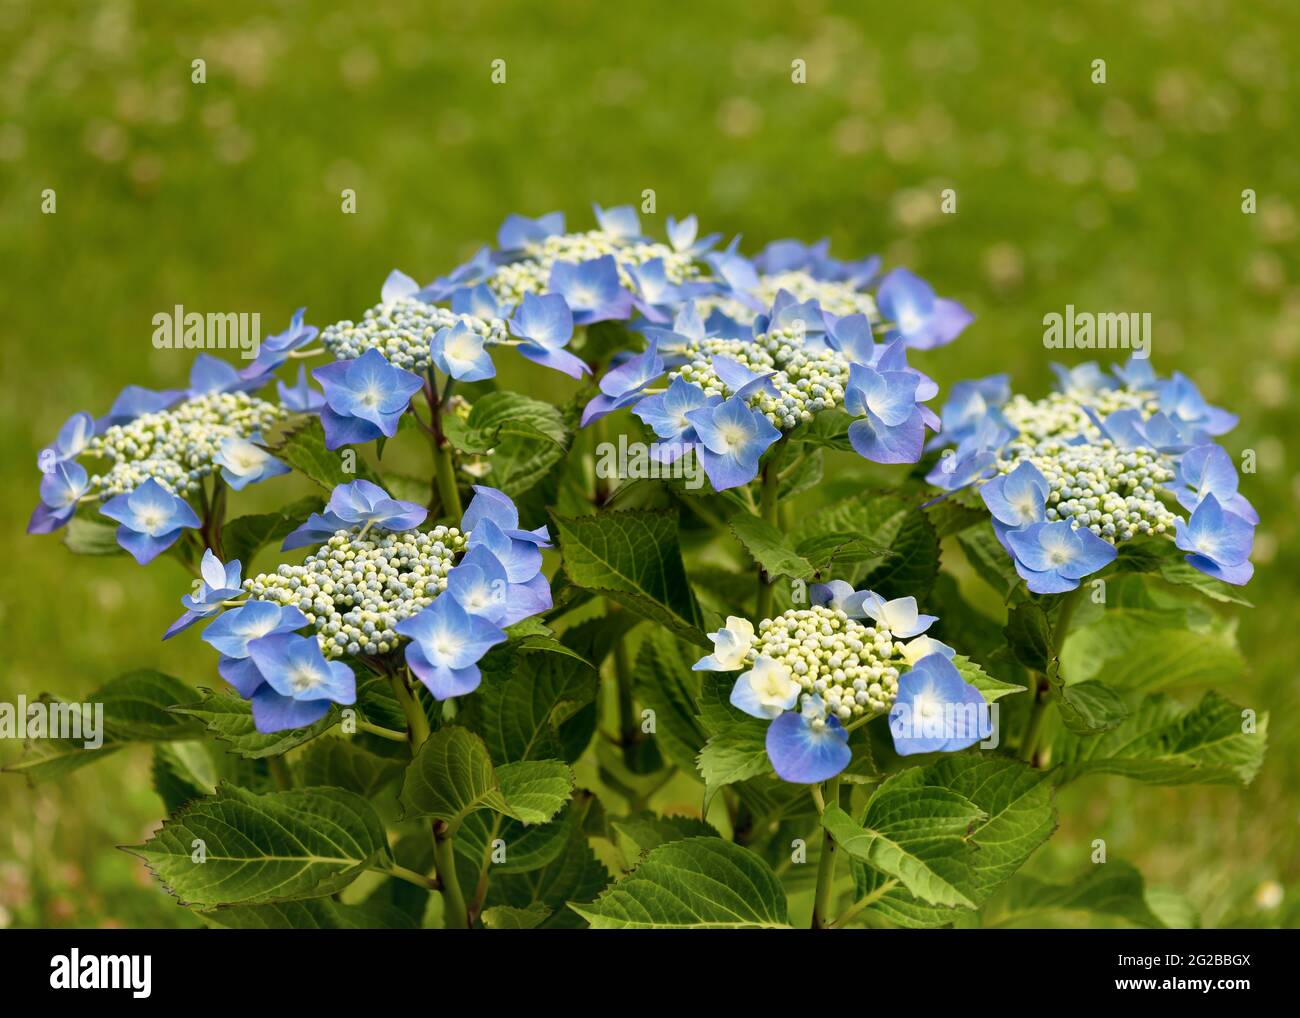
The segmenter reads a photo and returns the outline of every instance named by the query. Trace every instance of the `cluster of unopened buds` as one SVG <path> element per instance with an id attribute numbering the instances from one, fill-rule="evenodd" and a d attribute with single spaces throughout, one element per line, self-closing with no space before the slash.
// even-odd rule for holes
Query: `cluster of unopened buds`
<path id="1" fill-rule="evenodd" d="M 1094 364 L 1058 371 L 1060 390 L 1039 401 L 1010 396 L 1005 375 L 958 384 L 943 411 L 943 444 L 950 446 L 927 479 L 950 492 L 975 483 L 992 515 L 994 531 L 1032 593 L 1060 593 L 1077 588 L 1081 580 L 1116 560 L 1118 544 L 1140 536 L 1171 537 L 1193 567 L 1228 584 L 1245 585 L 1254 571 L 1249 559 L 1258 514 L 1238 491 L 1239 477 L 1229 454 L 1212 440 L 1235 426 L 1236 417 L 1207 403 L 1186 376 L 1158 379 L 1146 361 L 1135 359 L 1107 374 Z"/>
<path id="2" fill-rule="evenodd" d="M 355 703 L 355 675 L 347 660 L 389 671 L 401 666 L 396 653 L 404 647 L 404 663 L 438 701 L 472 692 L 482 679 L 478 663 L 489 648 L 507 640 L 506 627 L 551 608 L 550 587 L 541 569 L 541 548 L 550 543 L 545 529 L 522 531 L 513 501 L 496 489 L 479 486 L 457 529 L 441 526 L 420 532 L 428 512 L 416 504 L 395 499 L 371 482 L 359 481 L 336 487 L 323 513 L 316 513 L 284 540 L 285 550 L 325 542 L 305 563 L 240 581 L 241 562 L 223 563 L 208 549 L 195 590 L 181 599 L 185 612 L 166 632 L 166 640 L 201 620 L 211 620 L 202 638 L 221 653 L 217 670 L 251 705 L 257 731 L 271 732 L 308 725 L 325 716 L 331 705 Z"/>
<path id="3" fill-rule="evenodd" d="M 787 781 L 814 784 L 841 773 L 851 762 L 850 731 L 888 711 L 895 748 L 901 755 L 962 749 L 990 735 L 989 710 L 980 690 L 965 681 L 954 664 L 955 650 L 925 634 L 937 617 L 920 614 L 914 597 L 886 600 L 871 591 L 856 591 L 843 580 L 812 587 L 812 605 L 754 623 L 732 615 L 724 628 L 709 636 L 715 651 L 694 664 L 697 671 L 741 672 L 730 693 L 730 704 L 747 714 L 771 721 L 766 734 L 766 752 L 778 776 Z"/>

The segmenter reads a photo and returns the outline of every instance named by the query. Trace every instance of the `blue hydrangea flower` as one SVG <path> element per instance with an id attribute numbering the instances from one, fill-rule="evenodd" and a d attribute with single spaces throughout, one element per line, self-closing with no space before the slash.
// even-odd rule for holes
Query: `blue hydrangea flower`
<path id="1" fill-rule="evenodd" d="M 1152 448 L 1165 453 L 1176 454 L 1185 451 L 1192 443 L 1192 436 L 1187 427 L 1159 410 L 1148 419 L 1137 409 L 1128 408 L 1114 411 L 1103 420 L 1090 408 L 1084 407 L 1085 411 L 1104 436 L 1121 449 Z"/>
<path id="2" fill-rule="evenodd" d="M 27 529 L 28 534 L 50 533 L 63 527 L 74 515 L 80 501 L 89 489 L 89 479 L 86 469 L 76 462 L 65 461 L 56 463 L 51 470 L 43 475 L 40 485 L 40 502 L 31 515 Z"/>
<path id="3" fill-rule="evenodd" d="M 236 560 L 224 565 L 211 549 L 205 549 L 200 568 L 200 580 L 195 591 L 182 597 L 181 602 L 186 611 L 164 632 L 163 641 L 168 639 L 189 627 L 199 620 L 221 611 L 224 601 L 238 597 L 242 594 L 241 581 L 241 562 Z"/>
<path id="4" fill-rule="evenodd" d="M 256 358 L 238 373 L 245 379 L 259 378 L 274 370 L 287 361 L 292 352 L 306 346 L 317 337 L 319 331 L 317 327 L 304 324 L 305 307 L 298 309 L 292 317 L 289 327 L 283 332 L 267 337 L 261 341 Z"/>
<path id="5" fill-rule="evenodd" d="M 1187 553 L 1186 561 L 1201 572 L 1230 584 L 1245 585 L 1253 574 L 1253 564 L 1248 560 L 1253 544 L 1253 526 L 1245 519 L 1224 509 L 1213 493 L 1204 496 L 1187 521 L 1175 520 L 1175 545 Z"/>
<path id="6" fill-rule="evenodd" d="M 641 354 L 630 357 L 604 375 L 599 382 L 600 394 L 593 398 L 584 409 L 581 425 L 584 427 L 596 420 L 637 401 L 646 387 L 664 372 L 664 361 L 658 351 L 658 344 L 656 338 L 651 338 L 648 348 Z"/>
<path id="7" fill-rule="evenodd" d="M 559 211 L 549 213 L 534 219 L 512 213 L 507 216 L 498 231 L 497 240 L 498 247 L 504 254 L 522 254 L 528 244 L 540 244 L 550 236 L 563 234 L 565 230 L 565 215 Z"/>
<path id="8" fill-rule="evenodd" d="M 290 388 L 281 380 L 277 380 L 277 390 L 281 404 L 291 410 L 302 413 L 319 413 L 326 403 L 324 396 L 309 385 L 305 365 L 300 364 L 296 385 Z"/>
<path id="9" fill-rule="evenodd" d="M 880 371 L 854 362 L 850 367 L 849 382 L 845 389 L 845 409 L 859 419 L 849 425 L 848 435 L 851 445 L 865 459 L 884 464 L 917 462 L 923 450 L 926 420 L 917 399 L 918 380 L 915 374 L 898 371 Z"/>
<path id="10" fill-rule="evenodd" d="M 457 380 L 470 382 L 484 380 L 495 376 L 495 366 L 485 346 L 485 338 L 461 319 L 454 326 L 441 328 L 435 335 L 430 346 L 431 358 L 439 370 Z"/>
<path id="11" fill-rule="evenodd" d="M 642 237 L 639 215 L 633 206 L 627 205 L 604 209 L 599 204 L 593 203 L 593 211 L 600 230 L 613 237 L 625 241 L 634 241 Z"/>
<path id="12" fill-rule="evenodd" d="M 933 752 L 952 752 L 966 748 L 991 736 L 992 726 L 988 706 L 978 689 L 964 681 L 952 662 L 940 654 L 932 654 L 923 658 L 900 677 L 898 695 L 888 717 L 895 750 L 901 756 Z"/>
<path id="13" fill-rule="evenodd" d="M 852 753 L 848 745 L 848 733 L 837 718 L 827 715 L 819 697 L 814 696 L 805 701 L 800 712 L 788 711 L 775 719 L 768 727 L 765 740 L 767 754 L 778 776 L 789 783 L 814 784 L 827 780 L 843 771 L 851 761 Z"/>
<path id="14" fill-rule="evenodd" d="M 520 528 L 517 508 L 509 497 L 497 489 L 476 484 L 475 495 L 463 515 L 460 529 L 469 534 L 468 546 L 470 550 L 482 547 L 489 551 L 504 568 L 511 586 L 509 597 L 519 599 L 530 608 L 527 614 L 534 614 L 551 606 L 549 583 L 541 572 L 542 560 L 541 548 L 549 545 L 549 535 L 545 526 L 529 531 Z"/>
<path id="15" fill-rule="evenodd" d="M 670 214 L 666 219 L 666 233 L 670 245 L 676 252 L 700 256 L 714 246 L 720 238 L 721 234 L 713 234 L 698 239 L 698 219 L 693 213 L 678 221 Z"/>
<path id="16" fill-rule="evenodd" d="M 1035 593 L 1060 593 L 1077 588 L 1082 578 L 1106 566 L 1117 557 L 1116 548 L 1084 527 L 1074 529 L 1067 520 L 1052 522 L 1041 522 L 1004 534 L 1018 573 L 1027 583 L 1028 589 Z"/>
<path id="17" fill-rule="evenodd" d="M 108 413 L 96 421 L 95 427 L 96 433 L 103 433 L 109 427 L 128 423 L 143 415 L 168 409 L 185 396 L 184 390 L 174 390 L 156 391 L 134 385 L 128 385 L 118 395 Z"/>
<path id="18" fill-rule="evenodd" d="M 1209 404 L 1192 381 L 1180 372 L 1175 371 L 1170 379 L 1155 381 L 1155 387 L 1160 409 L 1172 418 L 1189 426 L 1195 431 L 1210 436 L 1219 436 L 1232 430 L 1238 422 L 1238 417 L 1222 409 Z"/>
<path id="19" fill-rule="evenodd" d="M 562 372 L 574 378 L 580 378 L 589 372 L 587 365 L 579 358 L 564 348 L 573 336 L 574 318 L 563 296 L 556 294 L 542 295 L 526 294 L 509 323 L 510 333 L 523 341 L 517 351 L 527 359 Z"/>
<path id="20" fill-rule="evenodd" d="M 947 400 L 941 411 L 942 433 L 943 440 L 950 443 L 959 443 L 977 433 L 992 414 L 1002 420 L 1000 410 L 1011 398 L 1009 376 L 1005 374 L 998 374 L 979 379 L 959 382 L 952 386 Z"/>
<path id="21" fill-rule="evenodd" d="M 901 267 L 884 276 L 877 293 L 877 304 L 883 317 L 893 325 L 886 335 L 886 341 L 901 338 L 910 348 L 929 349 L 951 343 L 975 317 L 958 302 L 937 297 L 928 283 Z"/>
<path id="22" fill-rule="evenodd" d="M 1223 448 L 1211 443 L 1188 449 L 1180 458 L 1176 470 L 1175 496 L 1182 507 L 1193 511 L 1207 495 L 1214 495 L 1223 509 L 1244 519 L 1252 525 L 1260 523 L 1258 513 L 1247 499 L 1238 492 L 1238 476 L 1231 457 Z"/>
<path id="23" fill-rule="evenodd" d="M 479 283 L 473 286 L 463 287 L 452 293 L 451 304 L 453 312 L 483 319 L 491 319 L 504 317 L 495 295 L 485 283 Z"/>
<path id="24" fill-rule="evenodd" d="M 757 476 L 760 458 L 765 451 L 780 438 L 780 433 L 762 413 L 752 408 L 738 395 L 714 405 L 686 412 L 686 417 L 694 427 L 699 438 L 699 456 L 714 489 L 720 491 L 748 483 Z"/>
<path id="25" fill-rule="evenodd" d="M 980 488 L 980 495 L 995 520 L 1009 527 L 1017 528 L 1044 521 L 1046 517 L 1046 504 L 1049 488 L 1047 480 L 1032 462 L 1024 460 L 1013 470 L 990 480 Z"/>
<path id="26" fill-rule="evenodd" d="M 231 363 L 201 352 L 193 362 L 189 378 L 189 387 L 185 392 L 186 397 L 191 398 L 212 393 L 221 393 L 241 391 L 250 392 L 260 388 L 268 382 L 268 375 L 263 371 L 245 378 Z"/>
<path id="27" fill-rule="evenodd" d="M 575 325 L 585 325 L 607 320 L 623 320 L 629 317 L 633 305 L 632 294 L 623 287 L 619 278 L 616 260 L 611 254 L 579 263 L 556 261 L 552 267 L 548 288 L 550 292 L 562 295 L 571 311 Z"/>
<path id="28" fill-rule="evenodd" d="M 40 454 L 39 463 L 42 469 L 74 459 L 82 453 L 96 432 L 96 424 L 90 413 L 79 412 L 74 414 L 62 425 L 54 442 Z"/>
<path id="29" fill-rule="evenodd" d="M 129 493 L 116 496 L 101 506 L 101 513 L 118 522 L 117 542 L 143 566 L 173 545 L 185 528 L 198 529 L 201 521 L 187 502 L 168 491 L 152 477 Z"/>
<path id="30" fill-rule="evenodd" d="M 481 683 L 481 673 L 477 663 L 491 647 L 507 640 L 506 634 L 485 617 L 468 613 L 454 597 L 439 596 L 428 608 L 396 624 L 395 631 L 411 640 L 405 651 L 405 658 L 412 671 L 438 701 L 472 692 Z"/>
<path id="31" fill-rule="evenodd" d="M 231 436 L 224 439 L 213 459 L 213 463 L 221 468 L 222 478 L 233 490 L 241 490 L 248 485 L 290 472 L 289 466 L 273 456 L 259 444 L 262 440 L 258 433 L 247 439 Z"/>
<path id="32" fill-rule="evenodd" d="M 435 302 L 444 301 L 458 290 L 476 283 L 489 277 L 497 268 L 491 249 L 487 246 L 482 246 L 470 260 L 455 268 L 447 275 L 436 279 L 431 283 L 417 292 L 414 296 L 422 301 Z"/>
<path id="33" fill-rule="evenodd" d="M 810 603 L 816 605 L 823 605 L 838 610 L 846 610 L 847 600 L 856 593 L 852 585 L 842 580 L 831 580 L 823 584 L 814 584 L 808 588 L 808 592 Z"/>
<path id="34" fill-rule="evenodd" d="M 665 392 L 644 398 L 634 408 L 633 413 L 652 429 L 656 435 L 668 443 L 660 446 L 662 462 L 672 463 L 692 445 L 698 443 L 699 437 L 688 415 L 694 411 L 714 406 L 721 402 L 721 396 L 709 396 L 697 385 L 678 377 L 673 380 Z"/>
<path id="35" fill-rule="evenodd" d="M 293 632 L 308 625 L 307 619 L 299 609 L 266 601 L 251 600 L 239 606 L 226 611 L 206 627 L 201 638 L 226 658 L 243 659 L 248 657 L 248 646 L 250 642 L 266 636 Z"/>
<path id="36" fill-rule="evenodd" d="M 312 513 L 307 522 L 289 534 L 282 543 L 282 551 L 325 542 L 337 531 L 360 525 L 366 529 L 375 525 L 392 532 L 402 532 L 419 526 L 427 517 L 427 509 L 417 503 L 392 498 L 383 488 L 369 481 L 360 480 L 334 487 L 324 513 Z"/>
<path id="37" fill-rule="evenodd" d="M 367 442 L 382 436 L 392 438 L 396 433 L 400 418 L 407 408 L 411 398 L 424 385 L 419 376 L 391 365 L 378 350 L 371 348 L 356 359 L 338 361 L 315 369 L 312 374 L 323 388 L 326 404 L 321 410 L 327 449 L 333 450 L 345 445 Z"/>
<path id="38" fill-rule="evenodd" d="M 248 645 L 249 659 L 264 681 L 250 696 L 256 731 L 267 733 L 308 726 L 326 715 L 332 703 L 350 705 L 356 702 L 355 675 L 345 663 L 325 659 L 315 636 L 276 634 L 253 640 Z"/>

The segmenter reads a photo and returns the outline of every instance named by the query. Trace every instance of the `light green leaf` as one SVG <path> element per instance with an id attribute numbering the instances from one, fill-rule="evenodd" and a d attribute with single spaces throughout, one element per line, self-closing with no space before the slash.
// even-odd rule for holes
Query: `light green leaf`
<path id="1" fill-rule="evenodd" d="M 688 772 L 695 768 L 695 761 L 708 736 L 696 716 L 700 685 L 699 674 L 690 667 L 700 656 L 700 649 L 657 627 L 648 632 L 640 646 L 633 671 L 633 684 L 637 700 L 645 707 L 655 712 L 655 739 L 666 757 Z"/>
<path id="2" fill-rule="evenodd" d="M 730 521 L 730 529 L 752 558 L 770 578 L 786 576 L 807 580 L 813 578 L 813 568 L 809 561 L 798 554 L 778 528 L 760 517 L 752 515 L 737 515 Z"/>
<path id="3" fill-rule="evenodd" d="M 387 903 L 367 901 L 361 904 L 342 904 L 327 897 L 249 906 L 226 906 L 198 913 L 204 921 L 215 927 L 231 929 L 295 930 L 356 929 L 416 929 L 420 924 L 408 913 Z"/>
<path id="4" fill-rule="evenodd" d="M 327 490 L 331 490 L 339 484 L 347 484 L 359 479 L 382 485 L 382 481 L 359 455 L 355 456 L 354 471 L 345 471 L 343 467 L 343 449 L 330 451 L 326 448 L 324 431 L 318 416 L 309 415 L 267 435 L 265 445 L 274 455 Z"/>
<path id="5" fill-rule="evenodd" d="M 90 555 L 125 555 L 125 550 L 117 543 L 116 534 L 119 525 L 106 519 L 93 518 L 81 515 L 73 515 L 64 531 L 63 543 L 73 554 Z"/>
<path id="6" fill-rule="evenodd" d="M 535 902 L 526 907 L 496 906 L 485 910 L 482 915 L 483 925 L 490 929 L 509 929 L 514 930 L 533 929 L 545 921 L 551 915 L 551 909 L 541 903 Z"/>
<path id="7" fill-rule="evenodd" d="M 548 821 L 570 797 L 575 782 L 570 767 L 559 761 L 523 761 L 494 767 L 482 738 L 460 725 L 448 725 L 433 733 L 420 747 L 406 772 L 399 798 L 408 816 L 428 816 L 445 822 L 453 835 L 468 814 L 486 808 L 528 824 Z"/>
<path id="8" fill-rule="evenodd" d="M 967 841 L 973 829 L 988 817 L 964 796 L 940 787 L 916 787 L 897 792 L 878 792 L 869 803 L 861 826 L 836 805 L 828 805 L 822 816 L 822 824 L 834 840 L 849 856 L 901 882 L 916 897 L 932 905 L 975 907 L 975 903 L 959 885 L 970 882 L 972 848 Z"/>
<path id="9" fill-rule="evenodd" d="M 1243 731 L 1248 726 L 1241 709 L 1215 692 L 1208 692 L 1195 707 L 1184 708 L 1162 694 L 1148 696 L 1122 724 L 1097 736 L 1083 737 L 1061 731 L 1052 748 L 1053 778 L 1062 783 L 1089 773 L 1112 773 L 1155 784 L 1216 784 L 1249 783 L 1259 769 L 1266 746 L 1268 717 L 1264 712 L 1254 719 L 1255 732 Z"/>
<path id="10" fill-rule="evenodd" d="M 706 813 L 713 798 L 722 787 L 760 775 L 773 773 L 767 754 L 765 743 L 767 724 L 759 719 L 744 717 L 733 721 L 711 736 L 699 754 L 696 763 L 706 785 L 704 808 Z"/>
<path id="11" fill-rule="evenodd" d="M 342 787 L 370 799 L 400 775 L 404 768 L 403 760 L 380 756 L 368 751 L 352 736 L 339 735 L 320 738 L 311 743 L 304 752 L 299 763 L 302 784 L 308 786 L 326 785 Z"/>
<path id="12" fill-rule="evenodd" d="M 666 627 L 682 637 L 695 643 L 708 644 L 702 630 L 703 620 L 683 567 L 677 534 L 676 512 L 629 510 L 569 518 L 553 514 L 563 555 L 565 573 L 576 586 L 611 597 L 627 608 Z"/>
<path id="13" fill-rule="evenodd" d="M 223 783 L 214 795 L 191 803 L 169 819 L 150 841 L 129 850 L 143 859 L 168 890 L 184 903 L 200 908 L 232 904 L 259 904 L 329 895 L 350 883 L 363 870 L 390 857 L 382 822 L 364 799 L 340 789 L 320 788 L 257 794 Z"/>
<path id="14" fill-rule="evenodd" d="M 1163 928 L 1164 924 L 1147 905 L 1142 875 L 1126 862 L 1111 861 L 1096 866 L 1084 876 L 1070 884 L 1059 885 L 1023 876 L 1010 883 L 1006 897 L 986 918 L 987 925 L 1019 925 L 1023 923 L 1040 927 L 1043 913 L 1064 912 L 1082 913 L 1091 917 L 1115 917 L 1141 927 Z"/>
<path id="15" fill-rule="evenodd" d="M 789 924 L 784 891 L 766 863 L 743 847 L 713 837 L 694 837 L 667 843 L 651 851 L 630 874 L 607 889 L 591 904 L 569 906 L 597 929 L 678 928 L 713 929 L 757 928 L 786 928 Z"/>
<path id="16" fill-rule="evenodd" d="M 1002 681 L 987 674 L 979 664 L 962 655 L 956 655 L 952 660 L 963 680 L 977 689 L 983 696 L 986 702 L 991 704 L 1007 695 L 1026 691 L 1026 687 L 1016 684 Z"/>
<path id="17" fill-rule="evenodd" d="M 275 512 L 238 517 L 224 525 L 221 535 L 221 543 L 225 562 L 240 561 L 245 575 L 251 575 L 251 564 L 258 551 L 272 541 L 278 542 L 307 520 L 312 513 L 321 511 L 324 502 L 318 497 L 309 496 L 292 503 Z"/>

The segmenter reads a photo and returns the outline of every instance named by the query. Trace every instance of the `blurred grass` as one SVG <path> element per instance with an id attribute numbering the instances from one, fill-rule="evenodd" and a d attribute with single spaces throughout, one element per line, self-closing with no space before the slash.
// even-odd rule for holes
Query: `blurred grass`
<path id="1" fill-rule="evenodd" d="M 260 311 L 270 333 L 301 303 L 316 324 L 359 314 L 393 265 L 428 280 L 492 237 L 505 212 L 564 209 L 575 227 L 589 224 L 588 202 L 631 203 L 653 187 L 661 214 L 698 212 L 704 229 L 744 234 L 749 251 L 778 236 L 829 237 L 841 257 L 877 252 L 924 275 L 979 315 L 960 342 L 923 360 L 943 386 L 972 375 L 1009 370 L 1022 390 L 1040 393 L 1049 379 L 1041 318 L 1065 308 L 1151 311 L 1156 367 L 1190 373 L 1209 398 L 1243 414 L 1229 450 L 1256 449 L 1260 470 L 1243 485 L 1265 519 L 1256 541 L 1258 572 L 1240 628 L 1252 672 L 1232 698 L 1273 714 L 1272 748 L 1252 789 L 1159 789 L 1091 779 L 1061 796 L 1062 831 L 1033 867 L 1061 879 L 1083 872 L 1093 838 L 1192 900 L 1206 924 L 1300 925 L 1300 740 L 1296 732 L 1297 444 L 1293 412 L 1300 316 L 1297 8 L 1289 2 L 1087 0 L 1052 12 L 1035 3 L 874 5 L 822 1 L 685 4 L 372 2 L 78 3 L 71 0 L 0 0 L 0 440 L 4 475 L 0 617 L 8 637 L 0 698 L 50 689 L 76 696 L 130 666 L 159 666 L 200 685 L 216 678 L 193 636 L 159 644 L 185 581 L 172 564 L 71 558 L 54 540 L 21 533 L 36 493 L 35 454 L 74 409 L 103 412 L 121 385 L 173 386 L 187 374 L 189 355 L 152 349 L 150 317 L 162 309 Z M 137 841 L 160 813 L 144 752 L 127 753 L 36 792 L 11 777 L 0 782 L 0 924 L 173 924 L 186 919 L 114 845 Z M 938 193 L 955 187 L 959 213 L 939 215 Z M 358 214 L 340 214 L 341 189 L 356 189 Z M 1241 214 L 1242 189 L 1257 191 L 1258 215 Z M 43 189 L 57 191 L 57 215 L 40 214 Z M 207 83 L 191 84 L 191 60 L 207 60 Z M 791 84 L 793 59 L 807 61 L 807 85 Z M 490 83 L 491 61 L 506 60 L 507 84 Z M 1092 60 L 1107 61 L 1107 84 L 1091 83 Z M 266 486 L 240 508 L 284 496 Z"/>

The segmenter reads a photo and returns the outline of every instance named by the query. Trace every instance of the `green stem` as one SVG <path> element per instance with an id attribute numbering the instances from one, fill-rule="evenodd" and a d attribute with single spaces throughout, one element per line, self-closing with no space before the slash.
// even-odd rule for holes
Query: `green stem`
<path id="1" fill-rule="evenodd" d="M 433 828 L 435 864 L 444 905 L 444 926 L 448 929 L 468 929 L 469 925 L 466 904 L 456 871 L 453 839 L 450 829 L 444 820 L 437 820 Z"/>
<path id="2" fill-rule="evenodd" d="M 267 758 L 269 771 L 272 778 L 279 790 L 287 790 L 293 787 L 292 775 L 285 761 L 282 756 L 272 756 Z"/>
<path id="3" fill-rule="evenodd" d="M 394 864 L 379 870 L 380 872 L 412 884 L 425 890 L 434 890 L 438 889 L 437 881 L 408 868 Z"/>
<path id="4" fill-rule="evenodd" d="M 359 730 L 387 740 L 404 743 L 408 741 L 407 733 L 384 728 L 364 720 L 358 720 L 357 725 Z"/>
<path id="5" fill-rule="evenodd" d="M 1048 675 L 1036 671 L 1030 673 L 1032 702 L 1030 715 L 1018 754 L 1020 759 L 1033 765 L 1047 713 L 1051 683 Z M 1059 658 L 1074 615 L 1081 601 L 1083 589 L 1081 585 L 1074 590 L 1063 594 L 1060 599 L 1052 636 L 1051 659 L 1048 663 L 1049 672 L 1055 669 L 1059 681 Z"/>
<path id="6" fill-rule="evenodd" d="M 622 749 L 625 764 L 635 772 L 635 744 L 639 741 L 640 731 L 635 711 L 633 692 L 631 663 L 625 635 L 616 640 L 613 650 L 613 666 L 615 671 L 620 745 Z M 609 614 L 614 615 L 622 608 L 611 603 L 609 607 Z"/>
<path id="7" fill-rule="evenodd" d="M 837 859 L 837 848 L 829 832 L 823 828 L 821 855 L 819 863 L 814 900 L 811 928 L 816 929 L 828 928 L 834 880 L 834 872 Z M 837 775 L 826 783 L 824 801 L 831 805 L 839 806 L 840 796 L 841 778 Z"/>
<path id="8" fill-rule="evenodd" d="M 780 486 L 780 463 L 785 450 L 786 437 L 784 435 L 773 448 L 762 470 L 761 490 L 759 512 L 760 517 L 775 527 L 780 528 L 778 501 Z M 758 569 L 758 588 L 756 610 L 756 619 L 761 620 L 770 616 L 773 595 L 772 584 L 761 565 Z"/>
<path id="9" fill-rule="evenodd" d="M 431 733 L 427 717 L 413 692 L 400 672 L 395 672 L 390 675 L 390 681 L 396 697 L 406 718 L 408 726 L 407 738 L 410 743 L 412 757 Z"/>
<path id="10" fill-rule="evenodd" d="M 443 515 L 458 522 L 463 514 L 463 508 L 457 483 L 450 444 L 443 439 L 434 437 L 431 443 L 434 463 L 435 484 Z"/>
<path id="11" fill-rule="evenodd" d="M 826 928 L 838 929 L 843 927 L 865 909 L 879 900 L 899 884 L 898 880 L 891 878 L 879 886 L 876 890 L 865 896 L 847 909 Z"/>

